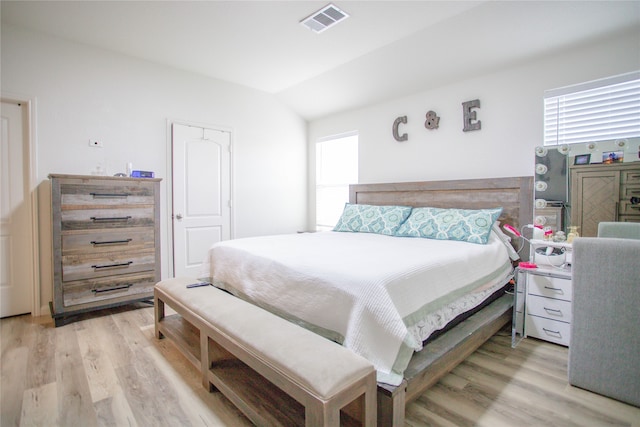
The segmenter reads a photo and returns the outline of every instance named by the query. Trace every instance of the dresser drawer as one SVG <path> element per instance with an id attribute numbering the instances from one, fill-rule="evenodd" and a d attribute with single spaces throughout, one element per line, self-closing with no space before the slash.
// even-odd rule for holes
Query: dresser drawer
<path id="1" fill-rule="evenodd" d="M 526 310 L 528 315 L 537 316 L 559 321 L 567 322 L 571 323 L 571 302 L 562 300 L 537 296 L 533 295 L 529 295 L 526 305 Z"/>
<path id="2" fill-rule="evenodd" d="M 136 181 L 117 181 L 95 180 L 90 183 L 84 180 L 76 179 L 71 179 L 61 182 L 60 189 L 61 204 L 62 208 L 85 209 L 93 207 L 102 207 L 112 205 L 148 205 L 153 206 L 154 202 L 154 185 L 152 182 Z"/>
<path id="3" fill-rule="evenodd" d="M 525 335 L 542 339 L 551 342 L 567 346 L 569 346 L 570 340 L 570 324 L 539 317 L 527 315 L 525 319 Z"/>
<path id="4" fill-rule="evenodd" d="M 621 176 L 621 183 L 624 184 L 640 184 L 640 168 L 636 169 L 622 171 Z"/>
<path id="5" fill-rule="evenodd" d="M 640 215 L 640 204 L 631 204 L 629 200 L 623 200 L 620 202 L 619 209 L 619 214 L 622 215 Z"/>
<path id="6" fill-rule="evenodd" d="M 107 252 L 94 255 L 66 255 L 62 256 L 62 279 L 64 282 L 133 273 L 137 272 L 155 270 L 155 249 L 150 250 L 126 252 Z"/>
<path id="7" fill-rule="evenodd" d="M 146 227 L 154 225 L 154 211 L 153 207 L 135 207 L 127 208 L 117 207 L 119 208 L 105 209 L 61 210 L 61 230 L 77 230 L 111 228 Z"/>
<path id="8" fill-rule="evenodd" d="M 621 188 L 620 195 L 621 199 L 625 200 L 629 200 L 632 197 L 640 197 L 640 182 L 639 182 L 635 184 L 630 184 L 622 185 Z"/>
<path id="9" fill-rule="evenodd" d="M 153 288 L 156 282 L 156 278 L 153 272 L 147 273 L 131 274 L 119 276 L 79 281 L 64 284 L 62 290 L 64 307 L 70 307 L 83 304 L 90 304 L 101 301 L 108 304 L 110 300 L 128 300 L 147 297 L 153 294 Z"/>
<path id="10" fill-rule="evenodd" d="M 81 254 L 94 254 L 106 252 L 120 251 L 127 251 L 151 249 L 155 248 L 155 238 L 154 229 L 149 227 L 142 227 L 138 228 L 114 229 L 82 230 L 66 231 L 62 236 L 62 255 Z"/>
<path id="11" fill-rule="evenodd" d="M 529 274 L 528 277 L 527 290 L 528 294 L 560 299 L 568 301 L 571 301 L 572 297 L 572 288 L 570 280 L 555 277 L 543 276 L 533 274 Z"/>

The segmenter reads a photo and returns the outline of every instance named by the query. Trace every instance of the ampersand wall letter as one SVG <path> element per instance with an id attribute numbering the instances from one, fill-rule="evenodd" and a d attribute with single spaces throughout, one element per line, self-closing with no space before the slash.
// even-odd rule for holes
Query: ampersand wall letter
<path id="1" fill-rule="evenodd" d="M 437 129 L 439 126 L 439 121 L 440 119 L 434 111 L 430 111 L 426 113 L 426 115 L 425 128 L 430 129 Z"/>

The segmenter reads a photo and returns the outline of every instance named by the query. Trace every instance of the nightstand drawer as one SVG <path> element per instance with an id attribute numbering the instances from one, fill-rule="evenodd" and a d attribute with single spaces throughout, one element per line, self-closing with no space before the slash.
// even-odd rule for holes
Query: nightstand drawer
<path id="1" fill-rule="evenodd" d="M 532 295 L 530 295 L 527 301 L 526 308 L 527 314 L 529 315 L 547 318 L 553 320 L 561 321 L 571 323 L 571 302 Z"/>
<path id="2" fill-rule="evenodd" d="M 525 321 L 525 335 L 542 339 L 548 341 L 567 346 L 569 346 L 570 338 L 570 324 L 539 317 L 527 315 Z"/>
<path id="3" fill-rule="evenodd" d="M 568 301 L 572 301 L 572 288 L 570 280 L 554 277 L 544 276 L 533 274 L 529 274 L 527 288 L 528 286 L 528 294 L 532 295 L 536 295 Z"/>

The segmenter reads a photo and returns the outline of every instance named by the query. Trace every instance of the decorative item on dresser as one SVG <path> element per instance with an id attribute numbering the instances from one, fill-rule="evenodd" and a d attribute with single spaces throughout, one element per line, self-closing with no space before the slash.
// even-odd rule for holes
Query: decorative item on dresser
<path id="1" fill-rule="evenodd" d="M 49 306 L 56 326 L 62 326 L 70 316 L 98 309 L 153 299 L 153 287 L 160 279 L 159 187 L 161 179 L 144 179 L 113 177 L 51 174 L 53 247 L 54 268 L 53 301 Z"/>
<path id="2" fill-rule="evenodd" d="M 633 163 L 595 164 L 580 166 L 570 166 L 571 182 L 571 224 L 579 227 L 582 237 L 593 237 L 597 236 L 598 223 L 607 221 L 622 222 L 640 222 L 640 204 L 633 204 L 634 198 L 640 197 L 640 162 Z"/>

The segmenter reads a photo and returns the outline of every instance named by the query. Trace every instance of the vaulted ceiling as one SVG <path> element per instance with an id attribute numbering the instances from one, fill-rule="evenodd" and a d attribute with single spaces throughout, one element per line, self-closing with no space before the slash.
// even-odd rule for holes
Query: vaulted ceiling
<path id="1" fill-rule="evenodd" d="M 330 1 L 3 1 L 1 5 L 2 24 L 25 28 L 250 87 L 276 95 L 307 120 L 431 88 L 524 62 L 542 55 L 640 27 L 640 1 L 333 1 L 335 5 L 348 13 L 350 17 L 318 35 L 298 23 Z"/>

